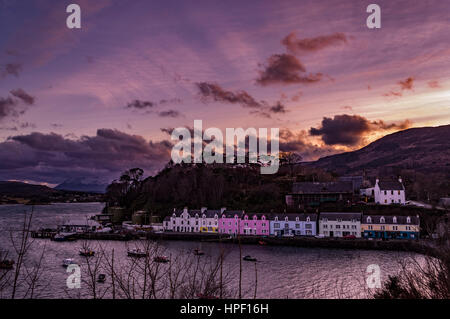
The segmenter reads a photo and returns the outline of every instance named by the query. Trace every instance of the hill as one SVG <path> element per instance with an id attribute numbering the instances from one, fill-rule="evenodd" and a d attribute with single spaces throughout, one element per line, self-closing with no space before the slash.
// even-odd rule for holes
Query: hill
<path id="1" fill-rule="evenodd" d="M 4 181 L 0 181 L 0 204 L 4 203 L 7 204 L 26 203 L 31 204 L 42 204 L 54 202 L 87 202 L 100 201 L 104 198 L 100 195 L 84 192 L 67 191 L 54 189 L 43 185 L 38 185 L 19 182 Z"/>
<path id="2" fill-rule="evenodd" d="M 329 170 L 341 174 L 360 174 L 364 172 L 371 174 L 383 174 L 380 170 L 387 172 L 402 169 L 412 170 L 423 173 L 430 173 L 449 174 L 450 170 L 450 124 L 445 126 L 416 128 L 409 129 L 388 135 L 356 151 L 329 156 L 320 159 L 315 162 L 311 163 L 311 165 Z"/>

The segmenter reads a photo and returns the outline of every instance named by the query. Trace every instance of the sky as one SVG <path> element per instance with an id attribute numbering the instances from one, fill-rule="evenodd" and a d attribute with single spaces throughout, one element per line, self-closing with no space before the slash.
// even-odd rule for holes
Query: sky
<path id="1" fill-rule="evenodd" d="M 384 135 L 412 127 L 450 125 L 450 1 L 375 1 L 381 8 L 381 29 L 369 29 L 366 24 L 368 1 L 337 1 L 269 0 L 229 1 L 199 0 L 194 1 L 92 0 L 53 1 L 49 0 L 0 0 L 0 180 L 16 180 L 55 185 L 76 178 L 109 182 L 129 167 L 143 167 L 148 174 L 154 174 L 169 160 L 172 143 L 169 133 L 175 127 L 193 127 L 194 120 L 201 119 L 204 127 L 233 128 L 280 128 L 280 150 L 298 152 L 306 160 L 357 149 Z M 81 29 L 68 29 L 66 7 L 74 2 L 81 7 Z"/>

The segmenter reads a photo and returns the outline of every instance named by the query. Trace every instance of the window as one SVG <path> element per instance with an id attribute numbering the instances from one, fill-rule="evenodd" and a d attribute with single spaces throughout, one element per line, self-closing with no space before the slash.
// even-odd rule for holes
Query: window
<path id="1" fill-rule="evenodd" d="M 397 219 L 395 215 L 393 218 L 393 223 L 397 223 Z"/>
<path id="2" fill-rule="evenodd" d="M 338 222 L 342 222 L 342 219 L 338 218 L 337 220 Z"/>
<path id="3" fill-rule="evenodd" d="M 285 221 L 288 222 L 288 217 L 285 217 Z"/>
<path id="4" fill-rule="evenodd" d="M 324 229 L 327 229 L 328 227 L 327 223 L 326 225 L 325 223 L 323 226 Z"/>
<path id="5" fill-rule="evenodd" d="M 357 228 L 356 225 L 352 225 L 352 229 L 356 229 Z"/>
<path id="6" fill-rule="evenodd" d="M 370 216 L 368 217 L 367 218 L 367 223 L 371 223 L 372 221 Z"/>
<path id="7" fill-rule="evenodd" d="M 310 217 L 308 216 L 306 220 L 308 222 L 310 222 Z"/>
<path id="8" fill-rule="evenodd" d="M 278 223 L 274 223 L 274 228 L 280 228 L 280 224 Z"/>
<path id="9" fill-rule="evenodd" d="M 300 228 L 300 224 L 296 223 L 295 226 L 297 229 Z"/>
<path id="10" fill-rule="evenodd" d="M 385 218 L 383 217 L 380 218 L 380 223 L 385 223 Z"/>
<path id="11" fill-rule="evenodd" d="M 381 230 L 385 231 L 383 230 L 385 230 L 385 226 L 381 226 Z"/>
<path id="12" fill-rule="evenodd" d="M 407 223 L 411 223 L 411 219 L 408 215 L 407 219 Z"/>
<path id="13" fill-rule="evenodd" d="M 391 189 L 391 195 L 395 194 L 394 193 L 393 189 L 392 191 Z"/>
<path id="14" fill-rule="evenodd" d="M 340 229 L 340 225 L 336 225 L 336 229 Z"/>
<path id="15" fill-rule="evenodd" d="M 312 224 L 305 224 L 305 229 L 312 229 Z"/>

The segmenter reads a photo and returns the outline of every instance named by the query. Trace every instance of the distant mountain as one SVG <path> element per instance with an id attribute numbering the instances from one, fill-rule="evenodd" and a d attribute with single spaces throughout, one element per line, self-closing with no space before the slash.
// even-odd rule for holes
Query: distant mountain
<path id="1" fill-rule="evenodd" d="M 95 180 L 89 180 L 82 178 L 73 179 L 67 180 L 55 187 L 55 189 L 60 190 L 73 191 L 77 191 L 104 194 L 108 185 Z"/>
<path id="2" fill-rule="evenodd" d="M 359 150 L 325 157 L 311 163 L 312 166 L 326 169 L 341 174 L 360 174 L 364 171 L 369 174 L 378 173 L 382 170 L 386 171 L 390 168 L 393 170 L 406 169 L 427 174 L 434 173 L 446 176 L 450 176 L 450 124 L 445 126 L 433 127 L 413 128 L 387 135 Z"/>
<path id="3" fill-rule="evenodd" d="M 60 192 L 49 187 L 42 185 L 26 184 L 28 183 L 5 181 L 0 181 L 0 195 L 6 196 L 17 197 L 26 197 L 41 196 L 45 196 L 54 195 L 60 193 Z"/>

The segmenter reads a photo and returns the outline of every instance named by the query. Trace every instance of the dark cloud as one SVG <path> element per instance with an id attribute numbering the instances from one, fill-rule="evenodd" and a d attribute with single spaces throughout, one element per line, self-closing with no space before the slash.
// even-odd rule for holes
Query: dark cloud
<path id="1" fill-rule="evenodd" d="M 288 129 L 280 129 L 279 141 L 280 151 L 285 152 L 294 152 L 300 154 L 305 161 L 317 160 L 317 159 L 322 157 L 332 155 L 342 151 L 336 149 L 332 146 L 324 145 L 318 145 L 311 143 L 308 139 L 308 133 L 303 130 L 299 132 L 294 132 Z"/>
<path id="2" fill-rule="evenodd" d="M 146 141 L 142 136 L 127 134 L 117 130 L 109 129 L 98 129 L 96 136 L 83 136 L 74 140 L 55 133 L 45 134 L 36 132 L 26 135 L 11 136 L 7 141 L 0 143 L 0 179 L 29 179 L 54 183 L 59 183 L 67 179 L 81 176 L 105 178 L 109 181 L 116 177 L 123 171 L 132 167 L 141 167 L 149 173 L 153 173 L 162 167 L 170 158 L 172 143 L 166 140 L 159 142 Z"/>
<path id="3" fill-rule="evenodd" d="M 408 77 L 408 78 L 402 81 L 399 81 L 398 83 L 400 86 L 402 90 L 412 90 L 414 81 L 414 78 L 412 77 Z"/>
<path id="4" fill-rule="evenodd" d="M 16 101 L 10 97 L 4 98 L 0 97 L 0 120 L 9 116 L 17 117 L 18 115 L 17 111 L 15 107 L 17 105 L 17 101 Z"/>
<path id="5" fill-rule="evenodd" d="M 204 101 L 210 100 L 224 102 L 234 104 L 238 104 L 246 108 L 252 108 L 251 114 L 268 118 L 271 118 L 271 114 L 282 114 L 287 112 L 285 107 L 279 100 L 274 106 L 270 106 L 268 102 L 264 101 L 258 101 L 244 90 L 239 90 L 235 92 L 223 89 L 221 86 L 215 83 L 202 82 L 195 84 L 199 90 L 199 94 Z"/>
<path id="6" fill-rule="evenodd" d="M 290 84 L 301 83 L 305 84 L 317 82 L 321 80 L 324 75 L 320 73 L 312 74 L 311 73 L 307 74 L 304 66 L 295 56 L 288 54 L 275 54 L 270 57 L 267 62 L 256 81 L 260 85 L 264 86 L 272 84 Z"/>
<path id="7" fill-rule="evenodd" d="M 127 104 L 126 108 L 128 108 L 141 109 L 139 110 L 151 108 L 155 106 L 155 103 L 150 101 L 135 100 Z"/>
<path id="8" fill-rule="evenodd" d="M 292 32 L 282 40 L 282 44 L 292 53 L 297 54 L 305 52 L 312 52 L 320 50 L 330 46 L 338 45 L 347 43 L 347 36 L 343 33 L 338 33 L 310 38 L 298 39 L 296 33 Z"/>
<path id="9" fill-rule="evenodd" d="M 252 96 L 245 91 L 241 90 L 235 92 L 229 91 L 224 89 L 216 83 L 201 82 L 195 84 L 199 90 L 200 94 L 203 99 L 209 99 L 215 101 L 227 102 L 234 104 L 239 104 L 245 107 L 254 108 L 259 108 L 262 106 L 260 102 L 256 101 Z"/>
<path id="10" fill-rule="evenodd" d="M 176 118 L 181 116 L 181 113 L 175 110 L 169 110 L 165 111 L 162 111 L 157 114 L 161 117 L 167 117 Z"/>
<path id="11" fill-rule="evenodd" d="M 0 68 L 1 73 L 0 73 L 2 77 L 5 77 L 9 75 L 13 75 L 17 77 L 18 77 L 22 69 L 22 65 L 18 63 L 9 63 L 7 64 L 6 64 L 1 67 Z"/>
<path id="12" fill-rule="evenodd" d="M 35 100 L 35 98 L 24 91 L 23 89 L 19 88 L 20 89 L 11 90 L 10 93 L 21 100 L 25 103 L 29 105 L 30 105 L 34 104 Z"/>
<path id="13" fill-rule="evenodd" d="M 333 145 L 356 146 L 364 142 L 364 139 L 367 134 L 378 131 L 389 130 L 395 129 L 400 130 L 408 128 L 411 123 L 407 120 L 401 123 L 386 124 L 384 121 L 371 121 L 359 115 L 350 115 L 344 114 L 342 115 L 337 115 L 332 118 L 324 117 L 321 124 L 321 127 L 317 128 L 311 128 L 309 132 L 313 136 L 320 136 L 323 142 L 327 145 Z"/>
<path id="14" fill-rule="evenodd" d="M 270 110 L 273 113 L 286 113 L 287 111 L 285 107 L 281 102 L 277 102 L 277 104 L 276 105 L 271 107 Z"/>
<path id="15" fill-rule="evenodd" d="M 398 81 L 397 83 L 400 87 L 400 91 L 391 90 L 387 93 L 384 93 L 383 96 L 390 97 L 399 97 L 403 96 L 403 92 L 402 91 L 408 90 L 412 90 L 413 88 L 414 83 L 414 79 L 413 77 L 409 77 L 404 80 Z"/>

